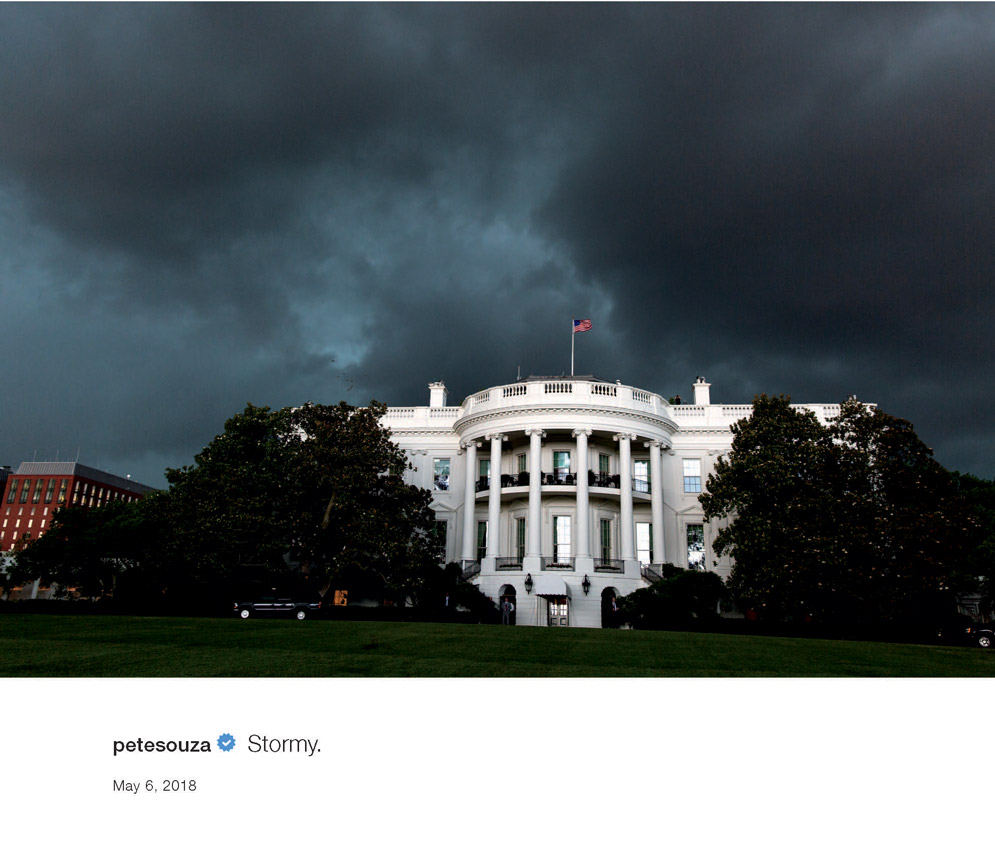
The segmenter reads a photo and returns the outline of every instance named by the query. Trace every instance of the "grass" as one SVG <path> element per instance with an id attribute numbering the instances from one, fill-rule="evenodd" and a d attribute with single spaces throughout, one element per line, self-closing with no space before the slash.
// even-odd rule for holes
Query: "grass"
<path id="1" fill-rule="evenodd" d="M 995 676 L 995 654 L 972 648 L 695 633 L 368 622 L 118 617 L 0 615 L 0 676 L 9 677 L 962 677 Z"/>

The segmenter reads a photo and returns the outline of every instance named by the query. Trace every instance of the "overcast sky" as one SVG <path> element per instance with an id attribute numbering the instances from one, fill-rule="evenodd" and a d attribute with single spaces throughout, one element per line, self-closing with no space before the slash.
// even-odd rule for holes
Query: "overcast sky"
<path id="1" fill-rule="evenodd" d="M 995 477 L 995 240 L 995 6 L 981 5 L 233 5 L 1 5 L 0 10 L 0 303 L 6 352 L 0 367 L 0 464 L 59 456 L 164 487 L 164 468 L 185 465 L 247 402 L 278 407 L 306 402 L 427 404 L 429 381 L 445 380 L 453 404 L 472 392 L 526 375 L 570 372 L 570 317 L 592 318 L 594 330 L 577 336 L 577 371 L 673 396 L 704 374 L 718 403 L 746 403 L 758 392 L 789 394 L 796 402 L 836 402 L 852 393 L 912 422 L 946 467 Z"/>

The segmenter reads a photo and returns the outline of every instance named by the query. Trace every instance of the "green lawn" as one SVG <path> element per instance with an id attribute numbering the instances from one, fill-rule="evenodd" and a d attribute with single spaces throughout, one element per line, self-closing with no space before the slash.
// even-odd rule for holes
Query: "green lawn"
<path id="1" fill-rule="evenodd" d="M 398 623 L 180 618 L 99 617 L 0 615 L 0 676 L 9 677 L 713 677 L 995 676 L 995 654 L 968 648 L 690 633 Z"/>

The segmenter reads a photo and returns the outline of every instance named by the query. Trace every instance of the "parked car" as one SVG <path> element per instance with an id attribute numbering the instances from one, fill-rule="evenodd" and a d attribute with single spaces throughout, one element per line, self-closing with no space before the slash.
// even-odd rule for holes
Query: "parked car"
<path id="1" fill-rule="evenodd" d="M 271 597 L 267 596 L 256 600 L 236 602 L 234 606 L 235 613 L 244 620 L 254 616 L 287 616 L 303 620 L 309 616 L 317 614 L 321 609 L 322 605 L 321 601 L 302 600 L 286 597 Z"/>
<path id="2" fill-rule="evenodd" d="M 969 642 L 983 648 L 991 648 L 995 639 L 995 625 L 986 625 L 980 624 L 970 626 L 965 629 L 965 634 Z"/>

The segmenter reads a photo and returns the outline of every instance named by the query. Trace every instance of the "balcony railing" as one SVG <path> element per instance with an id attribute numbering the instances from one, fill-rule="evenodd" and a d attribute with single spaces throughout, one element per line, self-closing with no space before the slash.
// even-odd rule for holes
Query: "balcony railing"
<path id="1" fill-rule="evenodd" d="M 621 476 L 616 474 L 588 471 L 588 486 L 594 488 L 617 489 L 621 488 Z M 571 472 L 541 472 L 541 485 L 546 486 L 577 486 L 577 475 Z M 500 475 L 500 488 L 529 487 L 530 475 L 528 471 Z M 652 487 L 651 480 L 634 477 L 631 481 L 632 490 L 639 493 L 650 494 Z M 480 477 L 475 484 L 476 492 L 488 491 L 490 487 L 490 477 Z M 444 489 L 447 487 L 440 486 L 437 479 L 436 489 Z"/>
<path id="2" fill-rule="evenodd" d="M 541 557 L 541 570 L 569 570 L 571 571 L 575 569 L 575 557 L 555 556 L 557 557 Z"/>
<path id="3" fill-rule="evenodd" d="M 495 569 L 501 571 L 515 570 L 520 571 L 523 569 L 523 557 L 497 557 L 495 560 Z"/>
<path id="4" fill-rule="evenodd" d="M 501 488 L 521 487 L 528 487 L 530 478 L 529 473 L 526 471 L 518 473 L 500 475 L 500 479 L 499 483 Z M 481 477 L 476 481 L 475 488 L 477 492 L 481 492 L 489 490 L 490 486 L 490 478 L 486 477 Z"/>
<path id="5" fill-rule="evenodd" d="M 657 582 L 662 579 L 662 564 L 650 563 L 641 563 L 641 576 L 652 583 Z"/>
<path id="6" fill-rule="evenodd" d="M 620 475 L 616 474 L 610 474 L 606 472 L 599 472 L 589 471 L 588 476 L 589 486 L 594 487 L 619 489 L 620 485 Z"/>
<path id="7" fill-rule="evenodd" d="M 600 572 L 624 572 L 624 564 L 623 560 L 619 559 L 602 558 L 598 559 L 594 559 L 594 570 Z"/>

